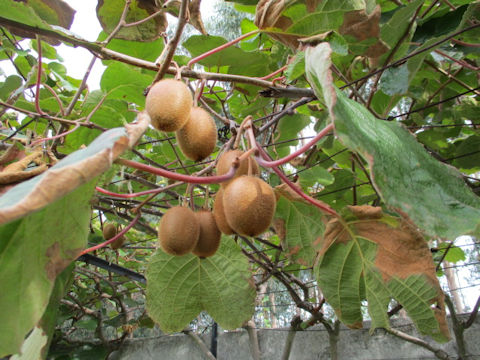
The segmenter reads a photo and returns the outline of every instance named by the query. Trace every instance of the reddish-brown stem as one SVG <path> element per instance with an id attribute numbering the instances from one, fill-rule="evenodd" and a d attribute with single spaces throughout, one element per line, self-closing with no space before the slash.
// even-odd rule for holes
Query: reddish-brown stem
<path id="1" fill-rule="evenodd" d="M 48 90 L 50 92 L 57 102 L 57 103 L 59 106 L 60 112 L 63 117 L 65 117 L 66 116 L 65 111 L 63 107 L 63 105 L 58 95 L 51 87 L 46 84 L 43 84 L 44 88 Z"/>
<path id="2" fill-rule="evenodd" d="M 251 32 L 250 32 L 239 37 L 220 46 L 204 53 L 190 60 L 187 65 L 188 68 L 191 68 L 193 64 L 194 64 L 206 58 L 211 55 L 216 53 L 237 43 L 242 40 L 258 33 L 261 30 L 255 30 Z"/>
<path id="3" fill-rule="evenodd" d="M 321 131 L 311 140 L 303 146 L 294 152 L 283 158 L 273 161 L 267 161 L 260 157 L 257 157 L 258 164 L 264 167 L 273 167 L 282 165 L 290 161 L 296 157 L 302 154 L 316 143 L 327 134 L 334 129 L 333 124 L 329 124 Z M 255 142 L 257 148 L 262 146 Z"/>
<path id="4" fill-rule="evenodd" d="M 75 131 L 80 127 L 80 123 L 77 122 L 74 127 L 73 129 L 67 131 L 60 134 L 56 135 L 52 137 L 47 138 L 39 139 L 31 143 L 30 146 L 34 147 L 34 146 L 43 142 L 60 138 L 74 132 Z"/>
<path id="5" fill-rule="evenodd" d="M 218 183 L 226 181 L 232 178 L 235 174 L 238 164 L 234 164 L 226 174 L 217 176 L 211 176 L 205 177 L 186 175 L 173 172 L 159 168 L 147 165 L 130 160 L 124 159 L 117 159 L 116 162 L 120 164 L 140 170 L 148 172 L 152 174 L 158 175 L 174 180 L 181 181 L 186 183 L 203 184 L 207 184 Z"/>
<path id="6" fill-rule="evenodd" d="M 132 221 L 131 223 L 126 226 L 116 235 L 112 238 L 100 244 L 90 247 L 89 248 L 82 251 L 79 256 L 81 256 L 93 251 L 100 249 L 104 247 L 113 242 L 122 236 L 136 224 L 140 218 L 142 214 L 139 212 Z"/>
<path id="7" fill-rule="evenodd" d="M 36 37 L 37 43 L 37 51 L 38 55 L 37 74 L 36 84 L 35 97 L 35 108 L 38 113 L 42 115 L 46 114 L 41 110 L 39 102 L 40 89 L 42 70 L 42 51 L 41 40 L 39 36 Z"/>
<path id="8" fill-rule="evenodd" d="M 274 166 L 272 168 L 275 173 L 280 177 L 282 181 L 304 199 L 321 210 L 326 213 L 334 216 L 339 217 L 336 211 L 331 208 L 326 204 L 318 200 L 313 198 L 306 194 L 298 187 L 291 181 L 288 178 L 281 170 Z M 267 153 L 260 147 L 257 148 L 263 158 L 268 161 L 269 157 Z M 259 157 L 257 157 L 258 162 Z"/>
<path id="9" fill-rule="evenodd" d="M 469 47 L 480 47 L 480 44 L 472 43 L 468 43 L 457 39 L 453 39 L 452 37 L 452 42 L 453 42 L 462 46 Z"/>
<path id="10" fill-rule="evenodd" d="M 99 192 L 113 197 L 126 198 L 132 198 L 150 194 L 154 194 L 155 195 L 159 193 L 172 188 L 180 185 L 184 183 L 182 182 L 176 182 L 176 183 L 163 187 L 144 191 L 136 193 L 123 194 L 117 193 L 112 192 L 97 186 L 96 189 Z M 138 209 L 141 206 L 137 206 Z"/>
<path id="11" fill-rule="evenodd" d="M 284 66 L 272 73 L 262 77 L 257 77 L 257 79 L 262 80 L 266 80 L 282 72 L 287 69 L 288 65 L 286 65 Z"/>
<path id="12" fill-rule="evenodd" d="M 469 64 L 461 60 L 458 60 L 450 56 L 442 51 L 437 49 L 435 52 L 448 59 L 458 64 L 463 67 L 465 67 L 469 69 L 474 71 L 478 71 L 480 68 L 480 67 L 476 67 Z"/>

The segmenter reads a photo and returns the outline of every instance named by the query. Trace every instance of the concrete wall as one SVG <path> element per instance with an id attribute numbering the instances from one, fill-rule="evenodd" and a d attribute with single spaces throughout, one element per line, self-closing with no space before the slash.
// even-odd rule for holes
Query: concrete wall
<path id="1" fill-rule="evenodd" d="M 339 358 L 349 360 L 376 360 L 393 359 L 397 360 L 410 359 L 437 359 L 433 353 L 417 345 L 405 341 L 391 335 L 382 330 L 376 330 L 373 334 L 369 335 L 368 322 L 363 330 L 352 330 L 342 327 L 338 344 Z M 176 359 L 199 360 L 208 359 L 201 351 L 198 345 L 188 335 L 179 334 L 148 338 L 127 340 L 121 349 L 110 355 L 109 360 L 150 360 Z M 329 337 L 321 324 L 296 334 L 291 353 L 290 360 L 330 359 L 329 346 Z M 247 330 L 241 330 L 226 332 L 220 332 L 218 337 L 217 360 L 252 360 Z M 258 337 L 262 360 L 280 360 L 289 329 L 264 329 L 258 331 Z M 480 359 L 480 318 L 464 333 L 467 350 L 470 355 L 467 359 Z M 455 340 L 440 345 L 425 337 L 421 337 L 436 347 L 439 347 L 450 355 L 452 359 L 458 359 Z M 419 336 L 414 327 L 405 320 L 395 320 L 392 324 L 394 328 L 411 335 Z M 210 336 L 201 336 L 208 348 L 210 347 Z"/>

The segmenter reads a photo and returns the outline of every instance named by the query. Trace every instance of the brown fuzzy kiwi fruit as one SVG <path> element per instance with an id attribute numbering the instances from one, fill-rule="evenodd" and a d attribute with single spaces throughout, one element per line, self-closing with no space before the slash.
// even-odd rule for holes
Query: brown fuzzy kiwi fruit
<path id="1" fill-rule="evenodd" d="M 161 131 L 169 132 L 176 131 L 183 127 L 188 121 L 193 102 L 191 93 L 186 84 L 181 81 L 170 79 L 164 79 L 154 84 L 150 89 L 146 98 L 145 108 L 151 119 L 152 126 Z"/>
<path id="2" fill-rule="evenodd" d="M 220 230 L 218 228 L 213 215 L 211 211 L 203 210 L 202 211 L 196 212 L 195 215 L 200 225 L 200 233 L 198 242 L 192 253 L 202 258 L 213 256 L 216 252 L 220 246 L 221 234 Z"/>
<path id="3" fill-rule="evenodd" d="M 276 204 L 275 194 L 271 186 L 262 180 L 256 177 L 244 175 L 235 179 L 225 188 L 223 196 L 223 203 L 226 219 L 231 228 L 237 233 L 241 235 L 256 236 L 266 231 L 269 227 L 274 215 Z"/>
<path id="4" fill-rule="evenodd" d="M 200 230 L 200 226 L 194 212 L 186 207 L 176 206 L 167 210 L 161 219 L 158 230 L 158 236 L 160 247 L 168 254 L 180 256 L 190 253 L 196 246 L 199 238 Z"/>
<path id="5" fill-rule="evenodd" d="M 233 161 L 244 153 L 243 151 L 236 149 L 238 150 L 230 150 L 222 154 L 219 159 L 216 167 L 217 171 L 217 175 L 224 175 L 229 171 Z M 239 166 L 233 178 L 220 184 L 225 188 L 232 180 L 243 175 L 248 175 L 249 165 L 251 168 L 251 175 L 258 176 L 260 172 L 259 167 L 257 163 L 252 157 L 248 157 L 248 158 L 241 161 Z"/>
<path id="6" fill-rule="evenodd" d="M 217 130 L 214 119 L 203 109 L 199 107 L 193 107 L 190 113 L 190 117 L 186 124 L 181 129 L 176 132 L 176 138 L 181 150 L 186 157 L 194 161 L 199 161 L 204 159 L 210 155 L 215 148 L 217 141 Z"/>
<path id="7" fill-rule="evenodd" d="M 108 223 L 104 225 L 103 230 L 103 236 L 105 240 L 109 240 L 111 239 L 118 234 L 119 230 L 120 230 L 118 226 L 112 223 Z M 123 245 L 125 241 L 125 237 L 121 236 L 111 243 L 109 244 L 111 248 L 115 250 L 123 246 Z"/>
<path id="8" fill-rule="evenodd" d="M 213 207 L 213 215 L 215 219 L 217 226 L 222 233 L 226 235 L 230 235 L 235 233 L 228 223 L 225 216 L 223 201 L 223 196 L 224 190 L 221 186 L 220 188 L 216 195 L 215 194 L 215 199 Z"/>

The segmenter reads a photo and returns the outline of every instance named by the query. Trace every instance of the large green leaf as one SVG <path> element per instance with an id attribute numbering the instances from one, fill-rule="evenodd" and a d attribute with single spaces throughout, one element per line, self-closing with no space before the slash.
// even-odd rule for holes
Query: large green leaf
<path id="1" fill-rule="evenodd" d="M 372 175 L 372 181 L 385 202 L 391 207 L 405 212 L 417 224 L 429 234 L 451 239 L 463 234 L 476 234 L 480 229 L 480 200 L 466 185 L 457 170 L 436 160 L 428 154 L 415 138 L 398 123 L 378 120 L 363 106 L 350 99 L 342 92 L 334 88 L 331 81 L 331 76 L 325 75 L 329 68 L 331 51 L 328 44 L 324 43 L 314 48 L 308 48 L 306 55 L 306 65 L 308 78 L 318 96 L 323 95 L 335 125 L 335 131 L 341 142 L 350 149 L 357 152 L 368 162 Z"/>
<path id="2" fill-rule="evenodd" d="M 285 251 L 288 257 L 302 265 L 311 266 L 315 258 L 318 247 L 318 239 L 323 233 L 325 228 L 322 219 L 322 213 L 315 207 L 300 201 L 294 201 L 282 195 L 277 203 L 275 218 L 276 229 L 282 239 Z"/>
<path id="3" fill-rule="evenodd" d="M 212 67 L 219 66 L 229 66 L 229 74 L 242 74 L 252 76 L 262 76 L 268 74 L 268 67 L 271 62 L 270 57 L 266 54 L 259 52 L 247 52 L 235 46 L 231 46 L 216 53 L 200 61 L 201 65 Z M 190 53 L 194 57 L 226 43 L 228 41 L 223 38 L 216 36 L 192 35 L 182 44 Z"/>
<path id="4" fill-rule="evenodd" d="M 0 227 L 0 281 L 3 293 L 9 296 L 0 296 L 0 306 L 3 310 L 0 316 L 0 356 L 18 353 L 21 345 L 26 334 L 41 318 L 47 306 L 54 284 L 56 276 L 72 261 L 77 257 L 79 252 L 85 247 L 88 234 L 91 210 L 89 201 L 94 191 L 95 181 L 91 181 L 39 211 Z"/>
<path id="5" fill-rule="evenodd" d="M 150 261 L 147 271 L 147 310 L 151 318 L 158 323 L 162 330 L 168 332 L 182 331 L 202 310 L 207 311 L 224 329 L 233 329 L 241 326 L 252 317 L 254 311 L 255 291 L 247 260 L 236 243 L 230 237 L 223 237 L 219 250 L 214 256 L 202 259 L 190 254 L 180 257 L 169 255 L 160 250 L 155 253 Z"/>
<path id="6" fill-rule="evenodd" d="M 362 310 L 362 301 L 367 299 L 369 315 L 372 321 L 372 328 L 390 328 L 388 306 L 392 297 L 402 304 L 421 333 L 429 335 L 438 341 L 446 341 L 449 336 L 444 303 L 444 296 L 438 281 L 432 256 L 427 244 L 416 229 L 415 225 L 405 219 L 384 215 L 380 209 L 368 206 L 349 207 L 344 219 L 337 218 L 329 222 L 321 243 L 320 258 L 314 270 L 320 288 L 342 322 L 353 328 L 361 328 L 363 319 Z"/>
<path id="7" fill-rule="evenodd" d="M 9 295 L 0 297 L 0 306 L 3 310 L 0 316 L 0 356 L 18 353 L 26 333 L 36 325 L 42 316 L 47 306 L 56 276 L 71 262 L 75 259 L 86 244 L 91 213 L 90 200 L 94 190 L 96 177 L 109 168 L 116 157 L 129 147 L 136 143 L 149 124 L 149 118 L 141 112 L 138 123 L 110 130 L 102 134 L 86 148 L 76 151 L 63 159 L 43 173 L 10 189 L 0 197 L 0 234 L 0 280 L 4 293 Z"/>
<path id="8" fill-rule="evenodd" d="M 161 36 L 162 32 L 166 31 L 168 23 L 164 13 L 137 26 L 129 27 L 124 27 L 114 36 L 118 38 L 137 41 L 149 41 L 157 39 Z M 97 16 L 105 32 L 110 34 L 116 27 L 121 17 L 125 4 L 125 0 L 98 0 L 97 7 Z M 155 2 L 149 2 L 137 0 L 132 0 L 129 7 L 125 21 L 129 24 L 143 19 L 161 9 L 155 6 Z"/>

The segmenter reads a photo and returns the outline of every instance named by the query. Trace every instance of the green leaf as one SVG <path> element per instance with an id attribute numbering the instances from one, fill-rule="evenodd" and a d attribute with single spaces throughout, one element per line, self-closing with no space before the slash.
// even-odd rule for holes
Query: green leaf
<path id="1" fill-rule="evenodd" d="M 231 46 L 216 53 L 200 61 L 199 64 L 209 67 L 224 66 L 229 66 L 228 72 L 231 74 L 244 74 L 250 76 L 263 76 L 269 74 L 268 67 L 271 61 L 270 57 L 266 54 L 259 52 L 247 52 L 236 46 Z M 195 57 L 226 43 L 226 39 L 216 36 L 194 35 L 188 38 L 182 45 Z"/>
<path id="2" fill-rule="evenodd" d="M 446 318 L 443 293 L 436 277 L 435 266 L 429 248 L 412 223 L 405 219 L 397 218 L 382 214 L 381 208 L 366 206 L 349 207 L 344 219 L 334 219 L 329 222 L 321 243 L 320 258 L 314 270 L 319 286 L 329 303 L 334 309 L 338 317 L 348 326 L 354 328 L 362 327 L 362 301 L 367 300 L 369 313 L 372 323 L 371 329 L 390 327 L 388 312 L 388 306 L 392 298 L 397 300 L 405 309 L 421 333 L 431 336 L 438 342 L 448 341 L 449 334 Z"/>
<path id="3" fill-rule="evenodd" d="M 303 171 L 299 174 L 300 178 L 300 182 L 302 186 L 306 186 L 308 187 L 316 185 L 314 184 L 329 185 L 334 182 L 334 176 L 326 169 L 320 166 L 314 166 Z"/>
<path id="4" fill-rule="evenodd" d="M 326 73 L 329 68 L 330 61 L 328 61 L 330 50 L 327 44 L 321 44 L 314 48 L 309 48 L 306 53 L 307 75 L 317 95 L 323 95 L 335 124 L 335 131 L 341 142 L 352 150 L 358 152 L 368 163 L 372 173 L 372 181 L 385 202 L 392 208 L 402 210 L 417 224 L 429 234 L 451 239 L 460 235 L 478 233 L 480 229 L 480 200 L 466 185 L 456 170 L 432 158 L 407 130 L 399 124 L 376 119 L 365 107 L 348 98 L 344 93 L 335 89 Z M 318 64 L 318 59 L 322 59 L 322 63 Z"/>
<path id="5" fill-rule="evenodd" d="M 143 107 L 145 103 L 145 97 L 143 94 L 144 90 L 149 86 L 154 77 L 141 73 L 139 69 L 120 63 L 116 62 L 109 65 L 105 70 L 102 76 L 100 84 L 102 90 L 108 93 L 108 98 L 120 99 L 131 102 Z"/>
<path id="6" fill-rule="evenodd" d="M 115 35 L 115 38 L 119 38 L 127 40 L 140 41 L 151 41 L 159 38 L 162 33 L 166 31 L 168 23 L 165 14 L 163 14 L 136 26 L 124 27 Z M 125 4 L 125 0 L 99 0 L 97 6 L 97 16 L 104 31 L 109 34 L 115 29 L 121 17 Z M 132 1 L 129 6 L 128 12 L 125 20 L 128 23 L 136 22 L 144 19 L 160 9 L 153 4 L 143 4 L 139 1 Z"/>
<path id="7" fill-rule="evenodd" d="M 23 81 L 22 80 L 19 76 L 15 75 L 11 75 L 6 78 L 5 82 L 1 83 L 0 86 L 0 99 L 5 100 L 17 89 L 22 86 Z"/>
<path id="8" fill-rule="evenodd" d="M 90 181 L 44 208 L 27 216 L 4 225 L 0 226 L 0 282 L 5 293 L 10 295 L 0 297 L 0 308 L 5 309 L 0 316 L 0 356 L 18 353 L 26 333 L 40 320 L 47 306 L 54 284 L 56 276 L 72 261 L 85 246 L 89 229 L 88 225 L 90 221 L 90 198 L 93 194 L 96 181 Z M 0 198 L 2 208 L 5 208 L 5 200 L 14 188 Z M 57 216 L 62 213 L 62 217 Z"/>
<path id="9" fill-rule="evenodd" d="M 167 254 L 160 250 L 155 253 L 149 263 L 146 275 L 147 279 L 147 310 L 151 318 L 158 323 L 161 329 L 166 332 L 174 332 L 183 330 L 202 310 L 207 311 L 224 329 L 235 329 L 251 318 L 254 312 L 255 290 L 249 269 L 248 262 L 238 245 L 228 237 L 223 237 L 218 251 L 214 256 L 202 259 L 190 254 L 178 257 Z"/>
<path id="10" fill-rule="evenodd" d="M 409 83 L 409 76 L 408 69 L 406 64 L 398 67 L 388 68 L 382 75 L 380 81 L 379 88 L 387 95 L 391 96 L 398 95 L 402 95 L 408 91 Z"/>
<path id="11" fill-rule="evenodd" d="M 324 225 L 322 221 L 323 214 L 315 207 L 299 201 L 294 201 L 282 195 L 277 203 L 276 214 L 275 214 L 277 233 L 284 234 L 281 236 L 287 256 L 293 261 L 306 266 L 311 266 L 315 259 L 318 248 L 315 244 L 324 231 Z"/>
<path id="12" fill-rule="evenodd" d="M 49 303 L 45 312 L 42 318 L 25 340 L 21 348 L 21 355 L 15 355 L 10 359 L 14 360 L 46 359 L 49 347 L 56 324 L 57 314 L 61 300 L 70 286 L 73 279 L 73 263 L 56 278 L 54 288 L 50 297 Z"/>
<path id="13" fill-rule="evenodd" d="M 304 74 L 305 72 L 305 53 L 302 51 L 298 51 L 295 55 L 292 62 L 290 63 L 285 71 L 285 75 L 287 76 L 288 81 L 292 81 L 298 78 Z"/>

